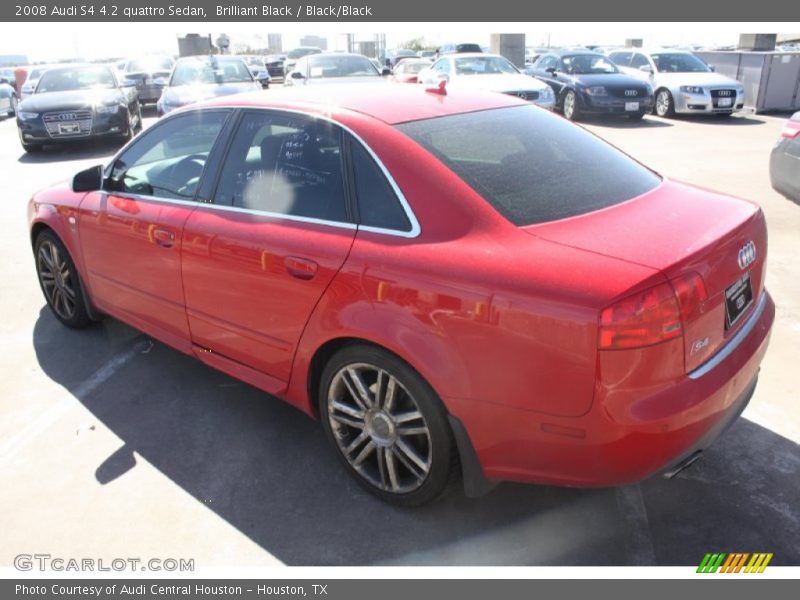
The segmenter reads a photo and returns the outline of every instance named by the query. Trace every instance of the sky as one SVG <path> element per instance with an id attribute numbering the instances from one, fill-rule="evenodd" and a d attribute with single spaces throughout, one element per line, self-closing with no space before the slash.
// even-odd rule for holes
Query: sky
<path id="1" fill-rule="evenodd" d="M 392 48 L 407 40 L 420 37 L 433 44 L 450 41 L 465 41 L 489 45 L 489 31 L 525 33 L 527 45 L 572 45 L 586 44 L 623 45 L 626 38 L 643 38 L 647 46 L 700 44 L 712 46 L 735 44 L 740 33 L 800 31 L 800 23 L 485 23 L 460 23 L 448 28 L 451 32 L 457 26 L 459 33 L 457 40 L 451 35 L 441 35 L 442 24 L 438 23 L 249 23 L 22 23 L 10 27 L 6 23 L 0 41 L 0 55 L 24 54 L 33 62 L 73 58 L 94 59 L 138 55 L 146 53 L 177 53 L 177 36 L 189 33 L 211 34 L 213 39 L 223 32 L 229 35 L 233 43 L 266 46 L 267 32 L 282 32 L 285 51 L 297 45 L 302 36 L 307 34 L 327 36 L 329 40 L 329 49 L 345 49 L 345 33 L 354 33 L 358 38 L 369 39 L 374 33 L 386 33 L 387 47 Z"/>

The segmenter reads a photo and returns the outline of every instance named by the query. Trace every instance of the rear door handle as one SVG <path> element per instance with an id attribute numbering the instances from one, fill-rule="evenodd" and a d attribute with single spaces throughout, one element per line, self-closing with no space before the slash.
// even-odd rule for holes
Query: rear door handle
<path id="1" fill-rule="evenodd" d="M 318 264 L 312 260 L 294 256 L 287 256 L 284 261 L 284 263 L 288 273 L 294 277 L 305 280 L 310 280 L 315 276 L 318 269 Z"/>
<path id="2" fill-rule="evenodd" d="M 161 246 L 166 248 L 170 248 L 174 245 L 175 237 L 175 233 L 167 229 L 161 228 L 155 228 L 152 233 L 153 238 L 156 243 Z"/>

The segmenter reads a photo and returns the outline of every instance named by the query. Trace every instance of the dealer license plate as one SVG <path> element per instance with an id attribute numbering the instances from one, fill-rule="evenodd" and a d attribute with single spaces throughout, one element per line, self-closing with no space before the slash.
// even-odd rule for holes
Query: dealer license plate
<path id="1" fill-rule="evenodd" d="M 728 107 L 732 106 L 733 100 L 732 98 L 719 98 L 718 101 L 718 107 Z"/>
<path id="2" fill-rule="evenodd" d="M 741 277 L 729 287 L 725 291 L 726 323 L 726 329 L 732 327 L 742 316 L 753 301 L 753 295 L 751 283 L 750 274 L 748 273 Z"/>
<path id="3" fill-rule="evenodd" d="M 71 134 L 80 133 L 80 124 L 77 122 L 69 122 L 65 123 L 60 123 L 58 126 L 59 134 Z"/>
<path id="4" fill-rule="evenodd" d="M 638 111 L 639 109 L 640 103 L 638 102 L 626 102 L 625 105 L 625 110 L 628 111 Z"/>

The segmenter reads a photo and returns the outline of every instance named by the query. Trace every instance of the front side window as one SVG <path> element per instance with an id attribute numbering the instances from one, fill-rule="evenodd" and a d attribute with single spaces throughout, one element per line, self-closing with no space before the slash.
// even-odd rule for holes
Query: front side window
<path id="1" fill-rule="evenodd" d="M 635 53 L 631 62 L 631 67 L 637 69 L 645 66 L 649 66 L 649 62 L 646 57 L 642 54 L 637 53 L 636 55 Z"/>
<path id="2" fill-rule="evenodd" d="M 342 173 L 341 130 L 327 121 L 275 112 L 254 111 L 244 115 L 236 132 L 223 167 L 215 198 L 215 203 L 251 210 L 339 222 L 348 222 Z"/>
<path id="3" fill-rule="evenodd" d="M 545 70 L 549 68 L 555 68 L 557 65 L 557 61 L 556 57 L 552 56 L 544 56 L 539 59 L 535 65 L 537 69 Z"/>
<path id="4" fill-rule="evenodd" d="M 651 55 L 658 71 L 667 73 L 702 72 L 710 72 L 710 69 L 706 63 L 692 54 L 684 53 L 658 53 Z"/>
<path id="5" fill-rule="evenodd" d="M 229 111 L 199 111 L 193 113 L 177 116 L 146 132 L 112 164 L 110 173 L 111 191 L 171 199 L 193 200 L 207 159 L 228 115 Z"/>
<path id="6" fill-rule="evenodd" d="M 629 66 L 632 56 L 632 52 L 616 52 L 610 54 L 609 57 L 616 65 L 621 66 Z"/>
<path id="7" fill-rule="evenodd" d="M 405 123 L 396 127 L 429 151 L 514 224 L 522 226 L 551 221 L 584 214 L 620 203 L 650 191 L 660 183 L 659 177 L 602 140 L 561 118 L 529 106 L 521 106 L 447 116 Z"/>

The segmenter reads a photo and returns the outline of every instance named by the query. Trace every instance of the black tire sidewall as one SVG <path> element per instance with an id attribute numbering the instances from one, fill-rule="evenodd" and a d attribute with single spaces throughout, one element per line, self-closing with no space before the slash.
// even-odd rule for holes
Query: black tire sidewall
<path id="1" fill-rule="evenodd" d="M 412 367 L 392 353 L 370 344 L 354 344 L 341 349 L 332 356 L 323 370 L 318 391 L 318 410 L 325 434 L 334 448 L 339 459 L 349 473 L 365 489 L 382 500 L 399 506 L 412 507 L 428 503 L 441 495 L 457 470 L 454 466 L 457 456 L 453 436 L 447 420 L 447 413 L 441 401 L 430 386 Z M 339 448 L 328 418 L 328 391 L 333 377 L 343 366 L 353 363 L 367 363 L 380 367 L 399 380 L 414 398 L 429 428 L 432 452 L 432 461 L 429 473 L 421 487 L 409 493 L 398 494 L 379 489 L 363 478 L 350 464 Z"/>
<path id="2" fill-rule="evenodd" d="M 34 258 L 36 266 L 37 279 L 48 306 L 55 318 L 63 324 L 72 328 L 84 328 L 93 322 L 88 313 L 85 301 L 85 297 L 82 280 L 73 260 L 61 240 L 51 230 L 43 230 L 37 237 L 34 244 Z M 38 258 L 40 247 L 45 242 L 50 242 L 56 246 L 69 266 L 70 273 L 74 274 L 74 281 L 76 296 L 74 313 L 70 319 L 63 318 L 53 308 L 46 294 L 38 266 Z"/>

